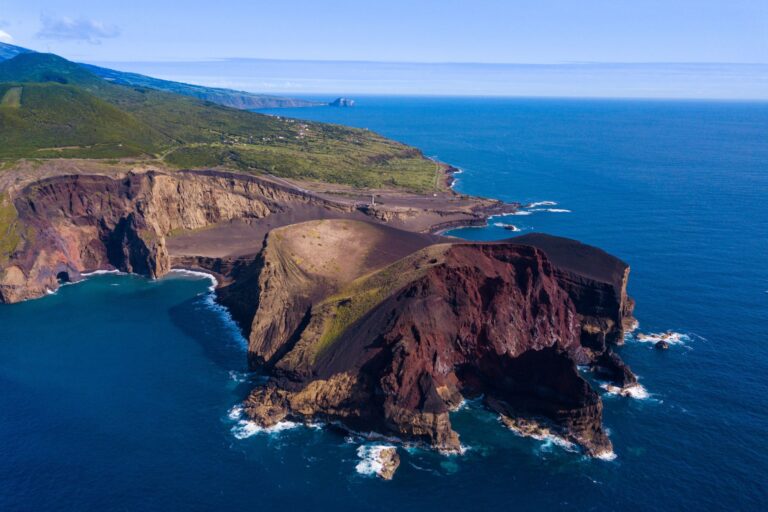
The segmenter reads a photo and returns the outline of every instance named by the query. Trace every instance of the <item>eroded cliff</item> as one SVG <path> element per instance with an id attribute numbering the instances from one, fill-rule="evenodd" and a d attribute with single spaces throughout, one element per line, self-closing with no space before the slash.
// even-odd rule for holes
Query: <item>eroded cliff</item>
<path id="1" fill-rule="evenodd" d="M 37 297 L 91 270 L 116 269 L 158 278 L 175 266 L 202 268 L 222 276 L 218 297 L 242 327 L 249 341 L 249 361 L 269 374 L 269 380 L 250 394 L 243 408 L 253 420 L 266 427 L 286 419 L 336 422 L 352 430 L 373 431 L 423 443 L 448 452 L 460 450 L 459 434 L 453 430 L 449 413 L 466 398 L 482 397 L 486 406 L 498 412 L 507 424 L 521 430 L 537 424 L 578 445 L 595 457 L 611 452 L 611 444 L 602 425 L 602 400 L 577 368 L 590 365 L 599 377 L 621 387 L 633 385 L 637 379 L 613 350 L 632 321 L 633 302 L 626 293 L 629 266 L 603 251 L 571 240 L 535 234 L 497 243 L 467 243 L 426 233 L 448 223 L 475 223 L 500 209 L 498 202 L 454 203 L 452 197 L 434 206 L 429 197 L 372 206 L 354 200 L 339 200 L 269 179 L 213 171 L 168 173 L 148 171 L 118 175 L 68 175 L 39 180 L 0 196 L 0 226 L 8 235 L 0 249 L 0 303 Z"/>
<path id="2" fill-rule="evenodd" d="M 78 280 L 83 272 L 116 269 L 152 277 L 163 276 L 173 265 L 231 268 L 236 257 L 254 257 L 261 248 L 265 234 L 276 227 L 317 218 L 347 217 L 393 223 L 405 228 L 410 221 L 422 229 L 429 229 L 433 220 L 445 217 L 474 221 L 490 203 L 479 202 L 472 207 L 424 208 L 378 208 L 388 214 L 380 219 L 354 201 L 323 197 L 280 180 L 214 171 L 160 172 L 148 171 L 111 176 L 100 174 L 78 174 L 55 176 L 35 181 L 17 190 L 4 191 L 0 199 L 0 228 L 4 235 L 0 251 L 0 302 L 13 302 L 38 297 L 57 288 L 62 280 Z"/>
<path id="3" fill-rule="evenodd" d="M 603 377 L 623 387 L 635 378 L 610 347 L 621 339 L 624 326 L 631 317 L 632 303 L 626 295 L 627 264 L 603 252 L 567 239 L 543 236 L 502 243 L 456 243 L 422 239 L 405 248 L 397 235 L 360 222 L 325 221 L 288 226 L 269 234 L 258 273 L 222 291 L 223 303 L 241 303 L 244 290 L 259 294 L 250 324 L 249 353 L 254 366 L 267 365 L 272 376 L 267 385 L 255 389 L 246 402 L 246 412 L 261 425 L 270 426 L 286 419 L 339 422 L 354 430 L 375 431 L 423 442 L 447 452 L 460 450 L 459 437 L 451 425 L 449 412 L 465 398 L 483 396 L 486 405 L 508 418 L 544 422 L 559 435 L 583 447 L 589 455 L 609 454 L 611 445 L 602 425 L 602 401 L 576 367 L 591 364 Z M 589 273 L 577 256 L 556 264 L 540 246 L 549 244 L 549 248 L 600 259 L 596 271 Z M 323 232 L 343 233 L 335 239 L 324 237 Z"/>

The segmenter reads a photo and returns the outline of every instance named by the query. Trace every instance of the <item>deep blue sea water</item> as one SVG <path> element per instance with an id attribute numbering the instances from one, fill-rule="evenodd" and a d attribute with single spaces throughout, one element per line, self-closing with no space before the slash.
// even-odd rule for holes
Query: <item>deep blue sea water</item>
<path id="1" fill-rule="evenodd" d="M 383 482 L 356 472 L 358 440 L 327 429 L 296 428 L 237 439 L 238 425 L 228 414 L 249 388 L 242 342 L 220 311 L 211 307 L 207 280 L 176 275 L 154 282 L 131 276 L 99 275 L 44 299 L 0 307 L 0 510 L 334 510 L 681 510 L 766 510 L 768 499 L 768 104 L 676 102 L 364 97 L 351 109 L 314 108 L 276 111 L 280 114 L 366 127 L 411 144 L 460 168 L 458 191 L 522 202 L 556 202 L 528 215 L 493 220 L 514 223 L 517 227 L 573 237 L 603 247 L 632 265 L 630 288 L 642 332 L 677 331 L 685 340 L 662 353 L 633 340 L 619 350 L 651 395 L 644 400 L 605 396 L 605 418 L 617 456 L 613 462 L 588 460 L 546 442 L 515 437 L 492 415 L 472 406 L 455 414 L 455 425 L 469 449 L 464 456 L 447 457 L 424 451 L 400 451 L 403 462 L 393 482 Z M 474 239 L 506 238 L 510 232 L 494 226 L 452 233 Z"/>

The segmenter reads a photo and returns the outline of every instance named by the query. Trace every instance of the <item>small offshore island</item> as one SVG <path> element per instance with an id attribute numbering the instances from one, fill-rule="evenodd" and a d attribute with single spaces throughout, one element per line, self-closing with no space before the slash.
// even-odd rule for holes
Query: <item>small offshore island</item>
<path id="1" fill-rule="evenodd" d="M 158 278 L 177 268 L 205 271 L 216 276 L 218 302 L 227 307 L 247 338 L 249 363 L 269 377 L 246 398 L 241 410 L 260 426 L 271 427 L 283 421 L 332 422 L 352 430 L 421 443 L 451 454 L 463 449 L 449 416 L 465 399 L 478 397 L 514 431 L 529 436 L 545 430 L 578 446 L 591 457 L 611 458 L 612 446 L 602 422 L 602 399 L 578 370 L 584 365 L 622 391 L 636 385 L 636 377 L 613 350 L 633 323 L 633 300 L 626 295 L 629 265 L 599 249 L 568 239 L 533 233 L 500 242 L 473 243 L 439 235 L 449 228 L 485 224 L 490 216 L 513 213 L 520 205 L 459 195 L 450 188 L 454 168 L 426 159 L 418 150 L 362 130 L 259 115 L 160 90 L 108 82 L 80 66 L 52 55 L 25 52 L 0 64 L 0 127 L 0 156 L 4 161 L 0 177 L 0 303 L 11 303 L 40 297 L 97 270 L 117 270 Z M 381 476 L 391 478 L 398 462 L 396 450 L 382 450 L 386 459 Z"/>

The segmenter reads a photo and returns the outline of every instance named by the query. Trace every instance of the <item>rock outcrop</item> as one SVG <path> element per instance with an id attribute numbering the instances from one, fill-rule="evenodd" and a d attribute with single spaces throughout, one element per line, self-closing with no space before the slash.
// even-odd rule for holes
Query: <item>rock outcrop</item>
<path id="1" fill-rule="evenodd" d="M 354 430 L 379 432 L 422 442 L 444 451 L 460 451 L 459 435 L 452 429 L 449 412 L 466 397 L 483 396 L 486 405 L 506 417 L 535 420 L 595 456 L 610 452 L 611 445 L 602 425 L 602 401 L 577 369 L 577 365 L 592 365 L 602 376 L 621 387 L 633 382 L 634 375 L 609 347 L 622 338 L 622 326 L 631 318 L 632 302 L 626 295 L 627 265 L 605 253 L 571 240 L 542 236 L 499 243 L 431 243 L 421 240 L 423 247 L 412 252 L 397 245 L 397 233 L 371 233 L 371 226 L 353 222 L 326 221 L 324 230 L 345 234 L 346 240 L 329 240 L 331 246 L 346 251 L 342 255 L 299 240 L 325 240 L 313 222 L 276 230 L 268 237 L 257 282 L 242 281 L 223 293 L 224 304 L 241 300 L 235 290 L 259 290 L 249 334 L 249 354 L 255 366 L 266 364 L 273 378 L 249 396 L 244 410 L 259 423 L 268 427 L 286 419 L 340 422 Z M 368 244 L 380 258 L 372 263 L 369 252 L 354 252 L 354 240 L 377 240 Z M 589 260 L 589 252 L 604 261 L 593 273 L 580 265 Z M 539 245 L 564 252 L 553 259 Z M 581 256 L 555 263 L 570 251 Z M 392 252 L 386 259 L 379 253 L 385 246 Z M 344 269 L 327 269 L 335 261 Z M 299 265 L 309 257 L 312 264 Z"/>

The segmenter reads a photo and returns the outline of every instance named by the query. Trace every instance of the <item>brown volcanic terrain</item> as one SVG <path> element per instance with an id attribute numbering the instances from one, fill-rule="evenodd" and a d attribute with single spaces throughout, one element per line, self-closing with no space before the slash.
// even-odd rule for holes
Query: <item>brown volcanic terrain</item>
<path id="1" fill-rule="evenodd" d="M 365 219 L 413 231 L 427 232 L 452 224 L 475 224 L 484 222 L 488 215 L 513 209 L 514 205 L 474 198 L 462 199 L 452 193 L 420 197 L 422 204 L 408 207 L 387 203 L 400 197 L 397 191 L 382 192 L 374 207 L 333 191 L 313 192 L 285 180 L 264 176 L 250 176 L 221 171 L 159 171 L 143 169 L 124 171 L 67 174 L 47 169 L 38 172 L 39 179 L 31 179 L 26 172 L 4 171 L 0 223 L 5 239 L 0 249 L 0 302 L 12 302 L 41 296 L 58 287 L 60 279 L 78 280 L 81 273 L 112 268 L 154 277 L 162 276 L 175 266 L 209 268 L 215 259 L 217 265 L 225 269 L 260 252 L 266 232 L 278 227 L 312 219 L 335 218 Z"/>
<path id="2" fill-rule="evenodd" d="M 496 243 L 468 243 L 431 234 L 449 226 L 483 224 L 490 215 L 513 211 L 516 206 L 444 192 L 432 197 L 378 190 L 374 206 L 359 191 L 290 182 L 268 176 L 249 176 L 220 171 L 115 170 L 111 172 L 72 173 L 39 171 L 34 177 L 4 172 L 0 198 L 0 303 L 38 297 L 91 270 L 116 269 L 157 278 L 175 267 L 202 269 L 219 276 L 218 300 L 228 307 L 248 338 L 250 363 L 269 372 L 269 381 L 252 392 L 245 404 L 246 413 L 261 425 L 270 426 L 284 419 L 335 421 L 348 428 L 393 435 L 449 451 L 460 449 L 458 434 L 452 429 L 449 412 L 465 398 L 480 396 L 511 425 L 547 429 L 579 445 L 593 457 L 609 453 L 611 445 L 602 425 L 602 401 L 576 368 L 586 364 L 619 387 L 636 384 L 634 375 L 610 348 L 621 342 L 634 306 L 626 291 L 629 268 L 625 263 L 596 248 L 558 237 L 530 235 Z"/>
<path id="3" fill-rule="evenodd" d="M 248 302 L 257 306 L 239 317 L 242 325 L 252 316 L 248 351 L 254 366 L 266 365 L 273 376 L 266 386 L 255 389 L 246 402 L 246 412 L 262 426 L 273 426 L 284 419 L 338 421 L 355 430 L 372 430 L 424 442 L 444 451 L 460 450 L 458 434 L 451 428 L 449 412 L 466 397 L 483 396 L 487 405 L 507 417 L 537 421 L 596 456 L 610 453 L 611 445 L 602 427 L 602 401 L 577 371 L 577 364 L 593 366 L 619 386 L 634 384 L 633 376 L 609 347 L 622 341 L 624 327 L 631 318 L 632 303 L 625 293 L 628 266 L 619 260 L 575 241 L 541 235 L 498 243 L 463 243 L 419 237 L 401 245 L 402 234 L 365 223 L 337 220 L 297 224 L 270 233 L 256 271 L 221 292 L 224 305 Z M 558 266 L 536 245 L 593 254 L 610 266 L 592 275 L 580 273 L 580 264 Z M 328 247 L 322 247 L 323 233 L 344 233 Z M 365 249 L 343 250 L 361 240 L 371 240 Z M 313 266 L 301 264 L 309 256 Z"/>

